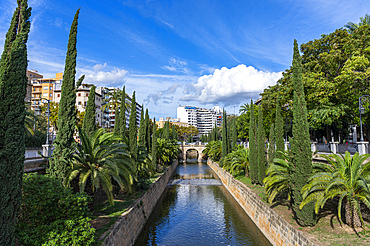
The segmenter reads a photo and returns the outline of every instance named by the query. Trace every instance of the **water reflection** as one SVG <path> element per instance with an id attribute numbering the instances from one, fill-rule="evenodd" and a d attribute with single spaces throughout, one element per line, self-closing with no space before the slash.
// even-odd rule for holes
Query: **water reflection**
<path id="1" fill-rule="evenodd" d="M 174 186 L 167 189 L 156 207 L 139 237 L 135 245 L 271 245 L 232 197 L 223 186 Z M 187 164 L 178 167 L 177 172 L 178 176 L 207 174 L 210 178 L 213 174 L 207 165 L 201 164 Z"/>

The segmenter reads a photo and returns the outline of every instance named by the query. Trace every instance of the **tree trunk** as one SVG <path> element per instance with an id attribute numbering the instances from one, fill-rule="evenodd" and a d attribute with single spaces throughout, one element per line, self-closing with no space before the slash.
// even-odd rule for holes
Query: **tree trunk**
<path id="1" fill-rule="evenodd" d="M 351 203 L 347 200 L 345 207 L 345 211 L 346 223 L 347 224 L 351 226 L 358 227 L 362 227 L 362 224 L 359 216 L 357 212 L 358 211 L 355 211 L 354 207 L 349 204 Z M 351 215 L 351 211 L 352 209 L 353 213 Z"/>

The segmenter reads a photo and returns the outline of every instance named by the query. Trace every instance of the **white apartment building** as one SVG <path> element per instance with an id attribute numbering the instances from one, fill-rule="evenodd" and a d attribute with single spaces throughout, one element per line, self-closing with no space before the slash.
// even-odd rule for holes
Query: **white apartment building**
<path id="1" fill-rule="evenodd" d="M 177 107 L 177 118 L 182 122 L 184 122 L 195 127 L 199 130 L 199 135 L 209 134 L 215 126 L 220 127 L 222 123 L 222 108 L 219 106 L 215 106 L 211 109 L 199 108 L 193 106 L 189 106 L 185 105 L 186 106 L 181 106 Z"/>

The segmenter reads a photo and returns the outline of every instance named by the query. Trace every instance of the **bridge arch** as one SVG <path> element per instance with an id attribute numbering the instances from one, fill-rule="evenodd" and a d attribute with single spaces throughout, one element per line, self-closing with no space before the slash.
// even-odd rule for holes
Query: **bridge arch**
<path id="1" fill-rule="evenodd" d="M 186 154 L 188 150 L 196 150 L 198 153 L 198 161 L 201 161 L 204 155 L 203 152 L 204 148 L 205 150 L 205 145 L 187 145 L 183 144 L 179 146 L 182 152 L 183 159 L 186 160 Z"/>

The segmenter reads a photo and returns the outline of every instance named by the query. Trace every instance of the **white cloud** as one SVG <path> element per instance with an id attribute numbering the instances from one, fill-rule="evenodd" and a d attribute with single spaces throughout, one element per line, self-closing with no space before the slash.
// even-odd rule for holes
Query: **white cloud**
<path id="1" fill-rule="evenodd" d="M 162 66 L 163 69 L 168 70 L 172 72 L 176 72 L 174 71 L 180 72 L 186 74 L 190 74 L 191 72 L 187 67 L 188 63 L 179 59 L 172 57 L 170 60 L 169 65 Z"/>
<path id="2" fill-rule="evenodd" d="M 95 72 L 90 73 L 85 73 L 85 76 L 84 83 L 89 83 L 94 84 L 98 86 L 122 86 L 125 80 L 125 76 L 129 72 L 123 69 L 115 68 L 113 70 L 105 72 L 106 71 L 98 71 L 101 69 L 106 66 L 106 64 L 102 65 L 98 64 L 94 66 L 94 68 Z"/>
<path id="3" fill-rule="evenodd" d="M 187 94 L 180 99 L 183 101 L 196 101 L 203 104 L 210 104 L 223 103 L 225 106 L 238 104 L 244 101 L 245 102 L 251 98 L 256 99 L 263 89 L 269 86 L 276 84 L 277 80 L 282 77 L 282 72 L 277 72 L 275 73 L 260 71 L 250 66 L 246 66 L 242 64 L 229 69 L 225 67 L 215 70 L 213 74 L 209 75 L 205 75 L 199 78 L 197 83 L 193 83 L 191 87 L 187 89 Z"/>

